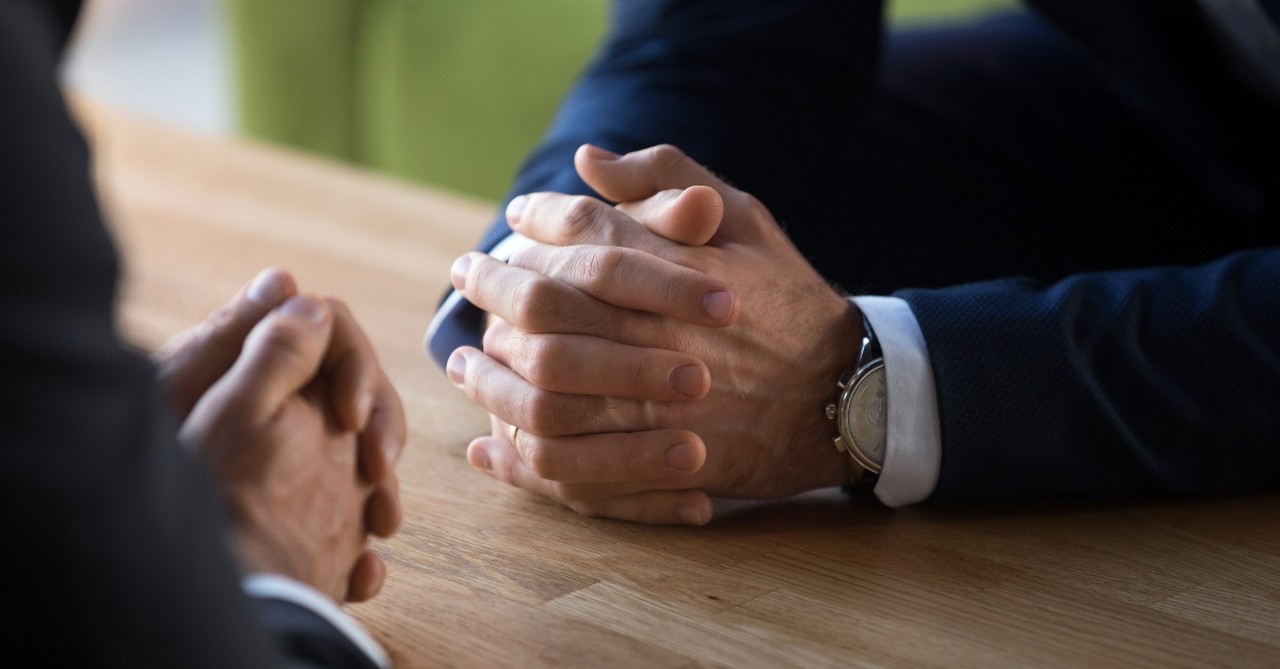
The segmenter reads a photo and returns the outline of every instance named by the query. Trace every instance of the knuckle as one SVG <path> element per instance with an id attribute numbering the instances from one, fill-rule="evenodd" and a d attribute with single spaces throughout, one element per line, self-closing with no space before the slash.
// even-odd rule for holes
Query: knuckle
<path id="1" fill-rule="evenodd" d="M 493 280 L 493 275 L 499 268 L 499 263 L 488 262 L 488 256 L 472 262 L 466 278 L 465 291 L 469 299 L 477 294 L 483 295 Z"/>
<path id="2" fill-rule="evenodd" d="M 757 221 L 770 219 L 771 215 L 767 207 L 755 196 L 749 193 L 740 191 L 744 208 L 748 211 L 750 216 Z"/>
<path id="3" fill-rule="evenodd" d="M 517 329 L 513 328 L 506 335 L 503 340 L 506 350 L 516 360 L 523 362 L 527 362 L 532 354 L 534 345 L 532 342 L 534 336 Z"/>
<path id="4" fill-rule="evenodd" d="M 596 219 L 601 203 L 597 200 L 588 196 L 577 195 L 570 198 L 566 203 L 562 222 L 565 232 L 571 237 L 577 236 L 589 231 Z"/>
<path id="5" fill-rule="evenodd" d="M 536 435 L 550 435 L 556 433 L 558 426 L 556 402 L 554 394 L 537 387 L 531 387 L 521 396 L 519 414 L 523 417 L 522 424 L 529 431 Z"/>
<path id="6" fill-rule="evenodd" d="M 482 351 L 510 367 L 513 361 L 518 362 L 523 359 L 523 342 L 527 336 L 521 331 L 500 319 L 492 319 L 482 338 Z"/>
<path id="7" fill-rule="evenodd" d="M 268 323 L 265 327 L 258 330 L 256 338 L 259 346 L 270 351 L 272 355 L 284 356 L 302 358 L 308 348 L 309 340 L 308 334 L 297 324 L 287 320 L 277 319 Z"/>
<path id="8" fill-rule="evenodd" d="M 519 437 L 517 446 L 522 455 L 525 465 L 537 476 L 544 479 L 555 480 L 559 474 L 554 454 L 545 441 L 535 435 L 525 433 Z"/>
<path id="9" fill-rule="evenodd" d="M 585 288 L 590 291 L 598 292 L 610 286 L 615 280 L 626 259 L 626 254 L 621 248 L 609 246 L 593 247 L 585 256 L 580 266 L 580 280 Z"/>
<path id="10" fill-rule="evenodd" d="M 205 321 L 199 325 L 200 334 L 205 338 L 226 330 L 231 328 L 237 320 L 237 314 L 234 308 L 228 305 L 225 305 L 213 311 Z"/>
<path id="11" fill-rule="evenodd" d="M 462 385 L 464 393 L 474 401 L 484 407 L 491 409 L 502 406 L 500 405 L 502 395 L 501 386 L 488 364 L 474 364 L 469 362 Z"/>
<path id="12" fill-rule="evenodd" d="M 652 148 L 652 161 L 655 166 L 660 169 L 668 169 L 673 168 L 679 165 L 688 158 L 681 149 L 671 144 L 661 144 Z"/>
<path id="13" fill-rule="evenodd" d="M 535 336 L 520 337 L 519 355 L 523 363 L 527 375 L 526 380 L 539 387 L 547 389 L 552 389 L 556 387 L 561 377 L 562 363 L 559 351 L 561 347 L 556 344 L 554 338 Z"/>
<path id="14" fill-rule="evenodd" d="M 538 331 L 543 329 L 556 321 L 556 316 L 559 303 L 557 286 L 554 280 L 543 277 L 536 277 L 520 284 L 513 294 L 513 305 L 512 312 L 517 324 L 528 330 Z"/>

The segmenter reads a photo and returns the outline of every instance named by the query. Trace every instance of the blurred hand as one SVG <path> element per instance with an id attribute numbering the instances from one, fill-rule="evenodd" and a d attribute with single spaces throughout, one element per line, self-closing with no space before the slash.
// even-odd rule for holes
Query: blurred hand
<path id="1" fill-rule="evenodd" d="M 230 301 L 199 324 L 183 331 L 171 338 L 153 357 L 158 367 L 158 379 L 167 392 L 180 419 L 185 419 L 198 400 L 229 370 L 240 354 L 247 335 L 267 314 L 298 293 L 296 282 L 290 274 L 278 268 L 268 268 L 242 289 Z M 362 461 L 371 480 L 376 484 L 386 475 L 397 460 L 405 438 L 403 409 L 399 398 L 380 366 L 372 347 L 345 305 L 333 299 L 330 303 L 335 318 L 331 340 L 321 369 L 331 380 L 330 407 L 341 428 L 361 433 Z"/>
<path id="2" fill-rule="evenodd" d="M 538 192 L 513 201 L 507 212 L 511 229 L 543 243 L 502 263 L 476 252 L 459 259 L 452 272 L 453 285 L 494 317 L 482 351 L 463 346 L 448 363 L 449 378 L 494 416 L 494 435 L 474 440 L 468 449 L 471 463 L 504 481 L 558 499 L 581 513 L 654 523 L 706 523 L 712 514 L 709 496 L 772 498 L 845 482 L 845 461 L 832 445 L 835 428 L 823 415 L 840 373 L 854 364 L 861 328 L 856 309 L 826 283 L 792 245 L 763 204 L 723 182 L 672 147 L 662 146 L 620 157 L 586 146 L 575 160 L 581 176 L 603 196 L 622 203 L 615 208 L 592 198 Z"/>
<path id="3" fill-rule="evenodd" d="M 169 395 L 172 404 L 180 419 L 184 419 L 209 387 L 228 370 L 238 357 L 248 334 L 269 312 L 283 304 L 285 300 L 297 294 L 297 284 L 291 274 L 276 268 L 268 268 L 261 272 L 226 304 L 213 312 L 204 321 L 177 333 L 152 356 L 158 367 L 158 379 Z"/>
<path id="4" fill-rule="evenodd" d="M 366 534 L 389 536 L 399 525 L 401 514 L 394 468 L 406 435 L 402 402 L 383 372 L 368 341 L 347 308 L 339 301 L 296 296 L 294 279 L 280 270 L 266 270 L 224 307 L 200 325 L 177 336 L 157 354 L 161 378 L 185 420 L 182 435 L 211 463 L 231 506 L 247 568 L 286 574 L 311 584 L 340 600 L 359 601 L 376 595 L 386 570 L 378 556 L 363 550 Z M 362 552 L 349 562 L 335 545 L 319 552 L 305 545 L 306 532 L 315 532 L 314 541 L 357 540 Z M 338 588 L 332 581 L 334 569 L 348 576 Z M 359 500 L 353 517 L 344 505 Z M 275 413 L 262 414 L 274 405 Z"/>

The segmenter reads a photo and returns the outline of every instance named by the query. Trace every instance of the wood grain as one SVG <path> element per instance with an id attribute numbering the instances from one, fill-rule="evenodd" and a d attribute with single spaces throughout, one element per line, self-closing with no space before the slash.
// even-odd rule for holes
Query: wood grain
<path id="1" fill-rule="evenodd" d="M 471 470 L 463 459 L 467 441 L 487 428 L 486 416 L 458 394 L 422 353 L 421 338 L 456 256 L 470 248 L 491 216 L 492 206 L 272 148 L 226 139 L 195 137 L 84 103 L 79 106 L 95 147 L 100 188 L 128 269 L 120 312 L 123 330 L 141 345 L 152 347 L 216 307 L 265 265 L 287 266 L 306 290 L 343 296 L 367 329 L 407 406 L 411 436 L 400 468 L 407 519 L 402 533 L 379 546 L 391 569 L 383 596 L 352 609 L 403 667 L 840 667 L 849 666 L 1280 667 L 1280 499 L 1275 494 L 1189 501 L 1152 500 L 1105 504 L 1051 503 L 1011 507 L 887 510 L 858 505 L 829 490 L 771 504 L 723 503 L 718 521 L 705 528 L 654 528 L 581 518 L 545 500 L 506 488 Z"/>

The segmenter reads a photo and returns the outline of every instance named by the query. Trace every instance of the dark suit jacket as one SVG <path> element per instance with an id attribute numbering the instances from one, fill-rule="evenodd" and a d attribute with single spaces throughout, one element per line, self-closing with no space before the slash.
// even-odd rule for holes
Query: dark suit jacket
<path id="1" fill-rule="evenodd" d="M 943 453 L 935 501 L 1254 490 L 1280 485 L 1280 174 L 1279 111 L 1243 85 L 1191 2 L 1035 0 L 1032 11 L 962 26 L 881 33 L 877 3 L 839 1 L 619 0 L 611 36 L 516 179 L 511 194 L 539 190 L 590 193 L 573 173 L 571 152 L 586 140 L 620 151 L 672 142 L 769 205 L 800 248 L 829 279 L 857 292 L 897 294 L 909 303 L 925 334 L 937 386 Z M 430 350 L 441 361 L 479 319 L 464 313 L 441 328 Z M 487 249 L 509 233 L 500 216 L 479 248 Z"/>
<path id="2" fill-rule="evenodd" d="M 261 601 L 261 618 L 239 590 L 239 576 L 226 547 L 225 524 L 215 490 L 203 471 L 176 443 L 176 425 L 157 390 L 153 366 L 117 341 L 112 312 L 118 269 L 112 244 L 101 222 L 90 182 L 88 152 L 65 111 L 56 82 L 56 63 L 79 3 L 3 0 L 0 5 L 0 307 L 0 501 L 5 518 L 4 549 L 0 553 L 0 660 L 5 666 L 90 667 L 172 667 L 373 666 L 345 638 L 313 614 L 283 601 Z"/>

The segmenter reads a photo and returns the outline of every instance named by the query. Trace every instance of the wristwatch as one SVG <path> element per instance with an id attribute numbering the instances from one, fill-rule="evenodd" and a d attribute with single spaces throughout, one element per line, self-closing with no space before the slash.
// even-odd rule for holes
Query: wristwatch
<path id="1" fill-rule="evenodd" d="M 869 323 L 863 315 L 862 320 L 864 331 L 856 369 L 844 372 L 838 382 L 840 393 L 838 401 L 827 404 L 825 411 L 827 418 L 836 422 L 840 434 L 834 440 L 836 449 L 850 456 L 849 486 L 860 493 L 874 487 L 885 460 L 887 429 L 887 387 L 883 357 L 879 344 Z"/>

